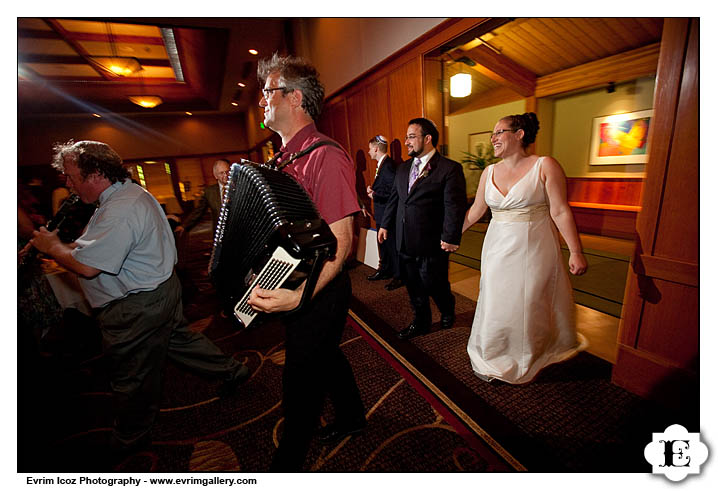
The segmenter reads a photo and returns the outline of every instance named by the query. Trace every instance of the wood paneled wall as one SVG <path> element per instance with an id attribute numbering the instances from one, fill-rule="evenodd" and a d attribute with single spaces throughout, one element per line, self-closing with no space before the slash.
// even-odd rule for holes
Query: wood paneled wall
<path id="1" fill-rule="evenodd" d="M 336 97 L 325 107 L 320 123 L 320 128 L 346 148 L 354 160 L 357 171 L 357 192 L 360 200 L 370 210 L 371 202 L 366 195 L 366 187 L 373 182 L 376 169 L 376 161 L 370 159 L 367 152 L 369 139 L 378 134 L 384 135 L 390 143 L 390 153 L 393 158 L 400 161 L 404 159 L 403 145 L 407 122 L 411 119 L 423 115 L 422 92 L 422 59 L 418 55 L 378 79 L 372 79 L 369 83 L 357 85 L 340 97 Z M 376 226 L 372 219 L 371 225 Z"/>
<path id="2" fill-rule="evenodd" d="M 657 398 L 669 404 L 683 406 L 697 404 L 698 390 L 699 321 L 698 316 L 698 139 L 698 66 L 699 22 L 696 18 L 665 19 L 658 66 L 651 153 L 647 164 L 641 211 L 637 223 L 638 239 L 628 278 L 620 327 L 617 362 L 613 371 L 613 382 L 643 396 Z"/>
<path id="3" fill-rule="evenodd" d="M 584 233 L 632 240 L 636 239 L 636 222 L 638 213 L 641 208 L 640 203 L 643 184 L 643 179 L 637 178 L 567 178 L 567 197 L 573 212 L 577 227 L 580 233 Z"/>
<path id="4" fill-rule="evenodd" d="M 440 132 L 440 142 L 444 141 L 441 99 L 425 99 L 423 54 L 476 26 L 483 19 L 450 19 L 417 40 L 370 72 L 365 74 L 327 99 L 322 115 L 318 123 L 320 130 L 340 142 L 352 156 L 357 167 L 357 191 L 360 199 L 368 208 L 371 202 L 366 195 L 366 185 L 373 183 L 377 163 L 369 158 L 367 152 L 369 139 L 378 134 L 384 135 L 390 143 L 390 154 L 397 162 L 407 159 L 404 142 L 408 120 L 417 117 L 428 117 L 436 123 Z M 372 219 L 371 226 L 376 226 Z"/>
<path id="5" fill-rule="evenodd" d="M 527 111 L 540 109 L 537 98 L 610 81 L 632 67 L 631 77 L 653 71 L 658 56 L 658 69 L 650 161 L 646 166 L 647 179 L 570 179 L 568 193 L 574 209 L 583 213 L 585 226 L 595 228 L 594 233 L 624 233 L 636 238 L 636 251 L 627 283 L 619 337 L 618 357 L 613 373 L 614 382 L 642 396 L 659 398 L 668 403 L 677 401 L 676 394 L 688 395 L 690 403 L 697 399 L 698 348 L 698 163 L 697 132 L 698 19 L 666 19 L 659 54 L 656 45 L 550 76 L 537 78 L 536 93 L 527 99 Z M 479 24 L 477 19 L 449 20 L 414 44 L 330 97 L 320 128 L 346 146 L 358 164 L 358 170 L 364 182 L 372 182 L 376 163 L 367 159 L 366 150 L 368 138 L 380 132 L 392 141 L 393 157 L 403 159 L 405 129 L 409 119 L 422 115 L 435 119 L 439 99 L 428 95 L 421 74 L 430 82 L 436 67 L 424 66 L 422 55 Z"/>
<path id="6" fill-rule="evenodd" d="M 567 197 L 570 202 L 589 203 L 597 203 L 609 205 L 624 205 L 628 207 L 640 207 L 643 182 L 643 178 L 567 178 Z"/>

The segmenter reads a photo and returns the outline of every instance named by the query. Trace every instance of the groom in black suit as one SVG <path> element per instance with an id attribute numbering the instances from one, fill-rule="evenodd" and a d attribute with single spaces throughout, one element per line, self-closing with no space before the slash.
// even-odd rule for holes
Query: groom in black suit
<path id="1" fill-rule="evenodd" d="M 450 328 L 455 320 L 455 299 L 451 291 L 448 276 L 449 253 L 458 250 L 466 207 L 466 181 L 460 164 L 441 155 L 436 149 L 439 135 L 437 128 L 429 119 L 415 118 L 409 122 L 405 143 L 411 159 L 398 167 L 393 190 L 386 206 L 377 239 L 382 243 L 389 235 L 388 230 L 395 231 L 394 235 L 399 256 L 402 279 L 406 285 L 414 313 L 414 320 L 398 334 L 400 339 L 408 339 L 429 331 L 431 324 L 431 310 L 429 297 L 433 298 L 441 313 L 441 328 Z"/>

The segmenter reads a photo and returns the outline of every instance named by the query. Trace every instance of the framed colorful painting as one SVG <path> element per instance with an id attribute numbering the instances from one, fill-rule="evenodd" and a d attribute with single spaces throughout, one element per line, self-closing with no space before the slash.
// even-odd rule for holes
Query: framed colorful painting
<path id="1" fill-rule="evenodd" d="M 589 164 L 594 165 L 639 164 L 647 162 L 649 153 L 647 137 L 653 112 L 652 109 L 628 113 L 594 118 L 592 131 Z"/>

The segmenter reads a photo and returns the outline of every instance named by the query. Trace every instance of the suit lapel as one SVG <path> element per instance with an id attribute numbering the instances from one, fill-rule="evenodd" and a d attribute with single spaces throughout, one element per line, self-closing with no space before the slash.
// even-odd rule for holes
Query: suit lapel
<path id="1" fill-rule="evenodd" d="M 438 165 L 438 161 L 440 157 L 438 150 L 437 150 L 421 173 L 417 179 L 414 183 L 409 193 L 408 192 L 408 197 L 412 195 L 415 191 L 436 168 Z M 407 189 L 408 187 L 408 173 L 407 175 Z"/>

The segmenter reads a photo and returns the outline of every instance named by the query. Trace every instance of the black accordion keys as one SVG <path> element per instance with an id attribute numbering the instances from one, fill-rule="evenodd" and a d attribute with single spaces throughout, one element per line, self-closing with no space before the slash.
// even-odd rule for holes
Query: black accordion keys
<path id="1" fill-rule="evenodd" d="M 314 287 L 324 261 L 336 253 L 337 242 L 327 223 L 322 219 L 313 202 L 301 185 L 289 174 L 264 165 L 243 160 L 232 165 L 215 234 L 209 269 L 209 273 L 225 309 L 231 309 L 239 322 L 246 328 L 259 314 L 248 305 L 247 301 L 256 284 L 265 289 L 287 288 L 295 289 L 307 280 L 298 310 L 312 297 Z"/>

